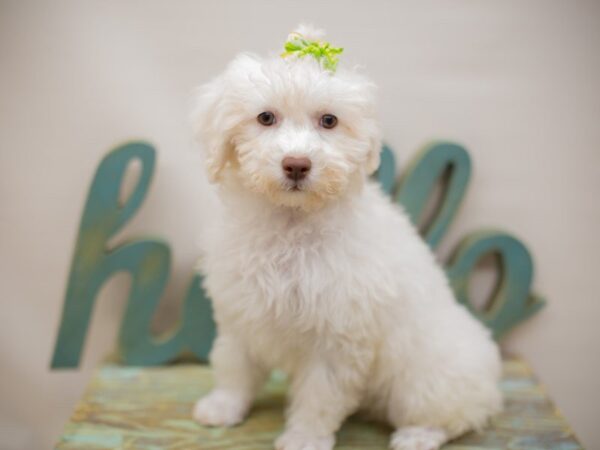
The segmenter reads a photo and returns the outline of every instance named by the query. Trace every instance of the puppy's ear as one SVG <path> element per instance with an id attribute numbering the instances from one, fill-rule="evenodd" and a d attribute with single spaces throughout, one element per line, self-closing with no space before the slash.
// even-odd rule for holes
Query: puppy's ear
<path id="1" fill-rule="evenodd" d="M 234 147 L 231 141 L 233 128 L 225 106 L 224 96 L 226 89 L 223 75 L 197 89 L 195 97 L 195 103 L 191 118 L 194 129 L 196 139 L 203 145 L 205 154 L 205 165 L 209 181 L 214 183 L 219 180 L 221 173 L 228 161 L 233 155 Z"/>
<path id="2" fill-rule="evenodd" d="M 380 155 L 382 147 L 381 129 L 379 123 L 376 111 L 376 93 L 377 89 L 376 85 L 363 75 L 355 71 L 343 73 L 346 82 L 349 86 L 348 91 L 353 94 L 352 101 L 359 117 L 354 118 L 355 131 L 363 140 L 368 147 L 368 151 L 364 163 L 363 167 L 367 175 L 373 174 L 378 168 L 380 164 Z"/>
<path id="3" fill-rule="evenodd" d="M 366 162 L 366 169 L 367 175 L 371 175 L 379 168 L 380 162 L 380 158 L 382 147 L 382 143 L 381 134 L 378 126 L 374 122 L 370 128 L 370 137 L 369 139 L 370 147 Z"/>
<path id="4" fill-rule="evenodd" d="M 222 75 L 202 86 L 196 92 L 194 109 L 192 115 L 192 120 L 196 138 L 203 144 L 205 152 L 205 161 L 208 177 L 211 182 L 215 182 L 219 180 L 221 173 L 228 163 L 235 158 L 235 146 L 233 142 L 234 134 L 239 124 L 246 120 L 248 115 L 249 93 L 253 92 L 255 85 L 261 78 L 261 59 L 253 54 L 243 53 L 235 57 Z"/>

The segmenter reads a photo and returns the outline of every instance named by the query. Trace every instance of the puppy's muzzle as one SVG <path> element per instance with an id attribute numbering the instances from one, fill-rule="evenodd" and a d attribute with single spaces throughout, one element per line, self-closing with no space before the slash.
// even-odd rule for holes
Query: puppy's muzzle
<path id="1" fill-rule="evenodd" d="M 311 160 L 305 157 L 285 157 L 282 161 L 282 167 L 285 174 L 287 178 L 293 181 L 297 182 L 304 179 L 310 171 L 312 165 Z"/>

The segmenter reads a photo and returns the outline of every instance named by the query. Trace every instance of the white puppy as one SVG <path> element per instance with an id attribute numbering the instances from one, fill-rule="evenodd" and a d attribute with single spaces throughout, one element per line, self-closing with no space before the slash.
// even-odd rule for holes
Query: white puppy
<path id="1" fill-rule="evenodd" d="M 194 120 L 205 148 L 208 177 L 218 183 L 222 207 L 211 213 L 217 217 L 207 238 L 203 266 L 206 288 L 213 301 L 218 333 L 211 355 L 216 387 L 195 405 L 194 418 L 202 424 L 228 427 L 244 420 L 255 395 L 273 368 L 282 368 L 291 378 L 286 429 L 274 444 L 278 450 L 322 450 L 334 448 L 334 435 L 348 415 L 360 410 L 395 427 L 390 446 L 394 449 L 433 449 L 470 429 L 479 429 L 501 408 L 499 352 L 486 329 L 456 302 L 444 273 L 400 207 L 393 204 L 368 177 L 379 165 L 380 133 L 374 110 L 374 84 L 353 71 L 340 69 L 333 73 L 312 56 L 266 59 L 246 54 L 236 57 L 221 76 L 201 88 Z M 315 38 L 314 31 L 304 28 L 298 31 L 307 38 Z"/>

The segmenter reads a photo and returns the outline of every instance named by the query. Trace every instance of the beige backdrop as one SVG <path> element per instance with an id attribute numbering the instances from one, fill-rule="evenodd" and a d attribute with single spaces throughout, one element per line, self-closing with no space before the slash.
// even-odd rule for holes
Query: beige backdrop
<path id="1" fill-rule="evenodd" d="M 197 1 L 83 1 L 39 3 L 0 0 L 0 447 L 8 449 L 49 449 L 99 358 L 112 347 L 123 307 L 124 277 L 115 279 L 104 289 L 96 308 L 82 370 L 50 372 L 48 366 L 58 322 L 69 262 L 88 183 L 101 156 L 116 143 L 131 138 L 145 137 L 159 147 L 159 165 L 149 200 L 124 235 L 132 236 L 141 232 L 164 236 L 171 244 L 175 255 L 174 276 L 163 306 L 164 316 L 173 318 L 196 255 L 195 237 L 202 224 L 206 187 L 187 123 L 190 89 L 217 74 L 238 50 L 262 52 L 278 50 L 286 35 L 300 20 L 311 21 L 327 29 L 332 42 L 347 47 L 343 60 L 362 63 L 381 89 L 381 115 L 386 137 L 403 161 L 425 142 L 435 137 L 463 142 L 473 154 L 475 173 L 467 200 L 441 251 L 443 257 L 465 232 L 484 226 L 496 226 L 516 234 L 528 244 L 536 259 L 536 289 L 550 300 L 547 309 L 505 339 L 506 347 L 528 358 L 588 448 L 600 448 L 600 353 L 598 349 L 598 294 L 600 159 L 600 3 L 580 1 L 537 1 L 369 2 L 309 1 L 294 3 L 258 1 L 203 2 Z"/>

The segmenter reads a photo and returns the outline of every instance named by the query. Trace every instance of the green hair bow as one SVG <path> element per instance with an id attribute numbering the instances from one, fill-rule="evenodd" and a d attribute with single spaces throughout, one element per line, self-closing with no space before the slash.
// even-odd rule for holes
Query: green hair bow
<path id="1" fill-rule="evenodd" d="M 292 33 L 284 45 L 285 52 L 280 55 L 284 58 L 293 55 L 300 57 L 311 55 L 322 64 L 325 69 L 335 72 L 338 62 L 338 55 L 343 52 L 343 48 L 332 47 L 330 43 L 317 40 L 313 41 L 306 39 L 301 35 L 297 33 Z"/>

